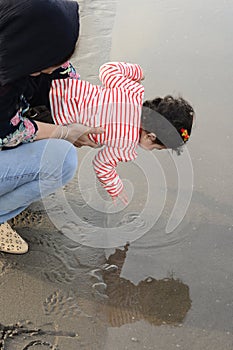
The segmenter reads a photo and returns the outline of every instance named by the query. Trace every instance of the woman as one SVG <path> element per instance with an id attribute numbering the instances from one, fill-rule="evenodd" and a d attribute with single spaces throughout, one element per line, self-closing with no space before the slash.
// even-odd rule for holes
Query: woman
<path id="1" fill-rule="evenodd" d="M 88 138 L 89 133 L 102 133 L 101 128 L 90 128 L 77 124 L 72 124 L 68 126 L 58 126 L 43 122 L 39 111 L 49 108 L 48 93 L 52 78 L 67 78 L 73 67 L 65 63 L 73 54 L 79 34 L 79 18 L 77 2 L 66 0 L 1 0 L 0 5 L 0 151 L 0 251 L 9 253 L 22 254 L 28 252 L 28 245 L 10 226 L 7 221 L 16 216 L 33 202 L 38 200 L 48 195 L 71 180 L 77 168 L 77 157 L 76 150 L 72 143 L 80 147 L 84 145 L 96 147 Z M 32 118 L 32 107 L 37 111 L 37 115 Z M 41 109 L 37 106 L 46 106 Z"/>

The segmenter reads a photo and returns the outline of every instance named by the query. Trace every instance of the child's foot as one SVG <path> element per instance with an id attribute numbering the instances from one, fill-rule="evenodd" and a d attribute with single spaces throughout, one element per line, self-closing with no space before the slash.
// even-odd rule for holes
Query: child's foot
<path id="1" fill-rule="evenodd" d="M 23 254 L 27 252 L 28 250 L 28 245 L 16 231 L 11 228 L 11 226 L 7 223 L 2 223 L 4 224 L 0 224 L 0 252 L 10 253 L 15 254 Z"/>

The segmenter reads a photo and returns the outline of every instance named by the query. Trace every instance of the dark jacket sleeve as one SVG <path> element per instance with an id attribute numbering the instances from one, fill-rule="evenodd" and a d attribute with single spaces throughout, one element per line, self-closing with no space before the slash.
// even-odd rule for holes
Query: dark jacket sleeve
<path id="1" fill-rule="evenodd" d="M 25 95 L 27 99 L 30 104 L 30 107 L 45 106 L 50 110 L 49 95 L 50 88 L 52 80 L 55 79 L 65 79 L 69 77 L 69 75 L 63 71 L 65 70 L 61 68 L 60 68 L 56 70 L 51 74 L 43 74 L 43 73 L 38 76 L 34 77 L 32 76 L 28 77 L 28 81 L 27 86 L 25 93 Z"/>
<path id="2" fill-rule="evenodd" d="M 51 111 L 49 99 L 49 93 L 52 81 L 52 80 L 57 79 L 65 79 L 70 78 L 75 79 L 79 79 L 80 75 L 76 73 L 75 69 L 68 60 L 62 67 L 57 69 L 51 74 L 42 74 L 38 76 L 34 77 L 29 77 L 27 87 L 25 94 L 30 104 L 30 109 L 27 115 L 35 120 L 40 121 L 46 123 L 54 123 L 53 119 L 51 115 Z"/>
<path id="3" fill-rule="evenodd" d="M 32 142 L 36 135 L 37 129 L 36 120 L 49 123 L 53 123 L 50 111 L 49 94 L 52 79 L 65 79 L 73 76 L 76 79 L 75 71 L 69 62 L 68 67 L 56 69 L 52 74 L 42 74 L 36 77 L 29 76 L 18 81 L 13 84 L 9 85 L 0 86 L 0 150 L 20 145 L 21 143 Z"/>
<path id="4" fill-rule="evenodd" d="M 33 141 L 37 131 L 37 127 L 36 123 L 32 120 L 24 117 L 24 113 L 28 108 L 28 104 L 23 95 L 20 91 L 18 84 L 10 85 L 0 86 L 0 149 L 7 147 L 13 147 L 17 146 L 22 143 Z"/>

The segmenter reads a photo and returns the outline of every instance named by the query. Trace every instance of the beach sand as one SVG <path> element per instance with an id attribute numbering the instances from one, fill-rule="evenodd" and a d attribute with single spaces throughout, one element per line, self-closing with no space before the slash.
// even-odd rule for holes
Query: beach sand
<path id="1" fill-rule="evenodd" d="M 200 0 L 188 4 L 182 0 L 164 2 L 147 0 L 143 5 L 137 0 L 80 0 L 81 36 L 72 62 L 83 78 L 97 84 L 99 66 L 109 60 L 121 60 L 137 61 L 145 67 L 147 96 L 157 93 L 184 91 L 195 105 L 199 120 L 195 128 L 189 149 L 195 176 L 192 200 L 184 218 L 178 228 L 169 234 L 164 230 L 176 199 L 177 185 L 176 169 L 165 152 L 159 153 L 156 158 L 166 173 L 167 191 L 166 203 L 159 218 L 143 237 L 129 244 L 124 243 L 119 247 L 104 248 L 80 244 L 86 228 L 100 231 L 110 227 L 117 227 L 119 233 L 130 223 L 135 223 L 135 231 L 145 228 L 146 222 L 137 221 L 138 214 L 146 205 L 148 180 L 140 163 L 130 164 L 120 169 L 121 174 L 135 184 L 134 198 L 128 207 L 113 214 L 104 213 L 106 202 L 93 200 L 92 195 L 94 185 L 78 188 L 91 171 L 85 164 L 89 162 L 89 150 L 84 149 L 78 150 L 81 178 L 77 176 L 56 195 L 51 195 L 47 201 L 35 203 L 10 222 L 29 244 L 29 252 L 21 256 L 0 253 L 0 350 L 52 349 L 57 350 L 150 350 L 232 350 L 233 338 L 232 319 L 233 312 L 232 285 L 232 198 L 231 176 L 232 124 L 230 118 L 232 86 L 228 81 L 228 58 L 233 56 L 231 51 L 221 55 L 221 68 L 212 55 L 227 37 L 232 20 L 228 24 L 227 8 L 219 6 L 217 0 L 207 0 L 205 7 Z M 163 178 L 157 167 L 155 174 L 158 188 L 153 196 L 155 205 L 150 208 L 149 213 L 152 218 L 156 207 L 164 201 Z M 218 128 L 226 133 L 226 143 L 220 140 L 215 126 L 210 123 L 215 113 L 224 109 L 225 113 Z M 227 92 L 228 98 L 213 82 L 213 71 Z M 72 230 L 77 233 L 77 240 L 68 238 Z M 225 26 L 218 29 L 224 16 Z M 77 218 L 83 223 L 80 227 L 75 223 Z M 218 101 L 218 105 L 214 107 L 212 101 Z M 64 222 L 61 230 L 59 219 Z M 220 144 L 216 149 L 216 138 Z M 100 189 L 98 194 L 105 198 Z"/>

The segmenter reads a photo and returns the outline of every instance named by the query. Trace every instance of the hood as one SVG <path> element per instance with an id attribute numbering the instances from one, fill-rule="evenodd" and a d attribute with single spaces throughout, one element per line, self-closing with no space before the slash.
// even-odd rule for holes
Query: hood
<path id="1" fill-rule="evenodd" d="M 0 84 L 4 85 L 29 75 L 47 68 L 61 63 L 69 57 L 73 53 L 79 34 L 79 25 L 78 2 L 69 0 L 0 0 Z"/>

